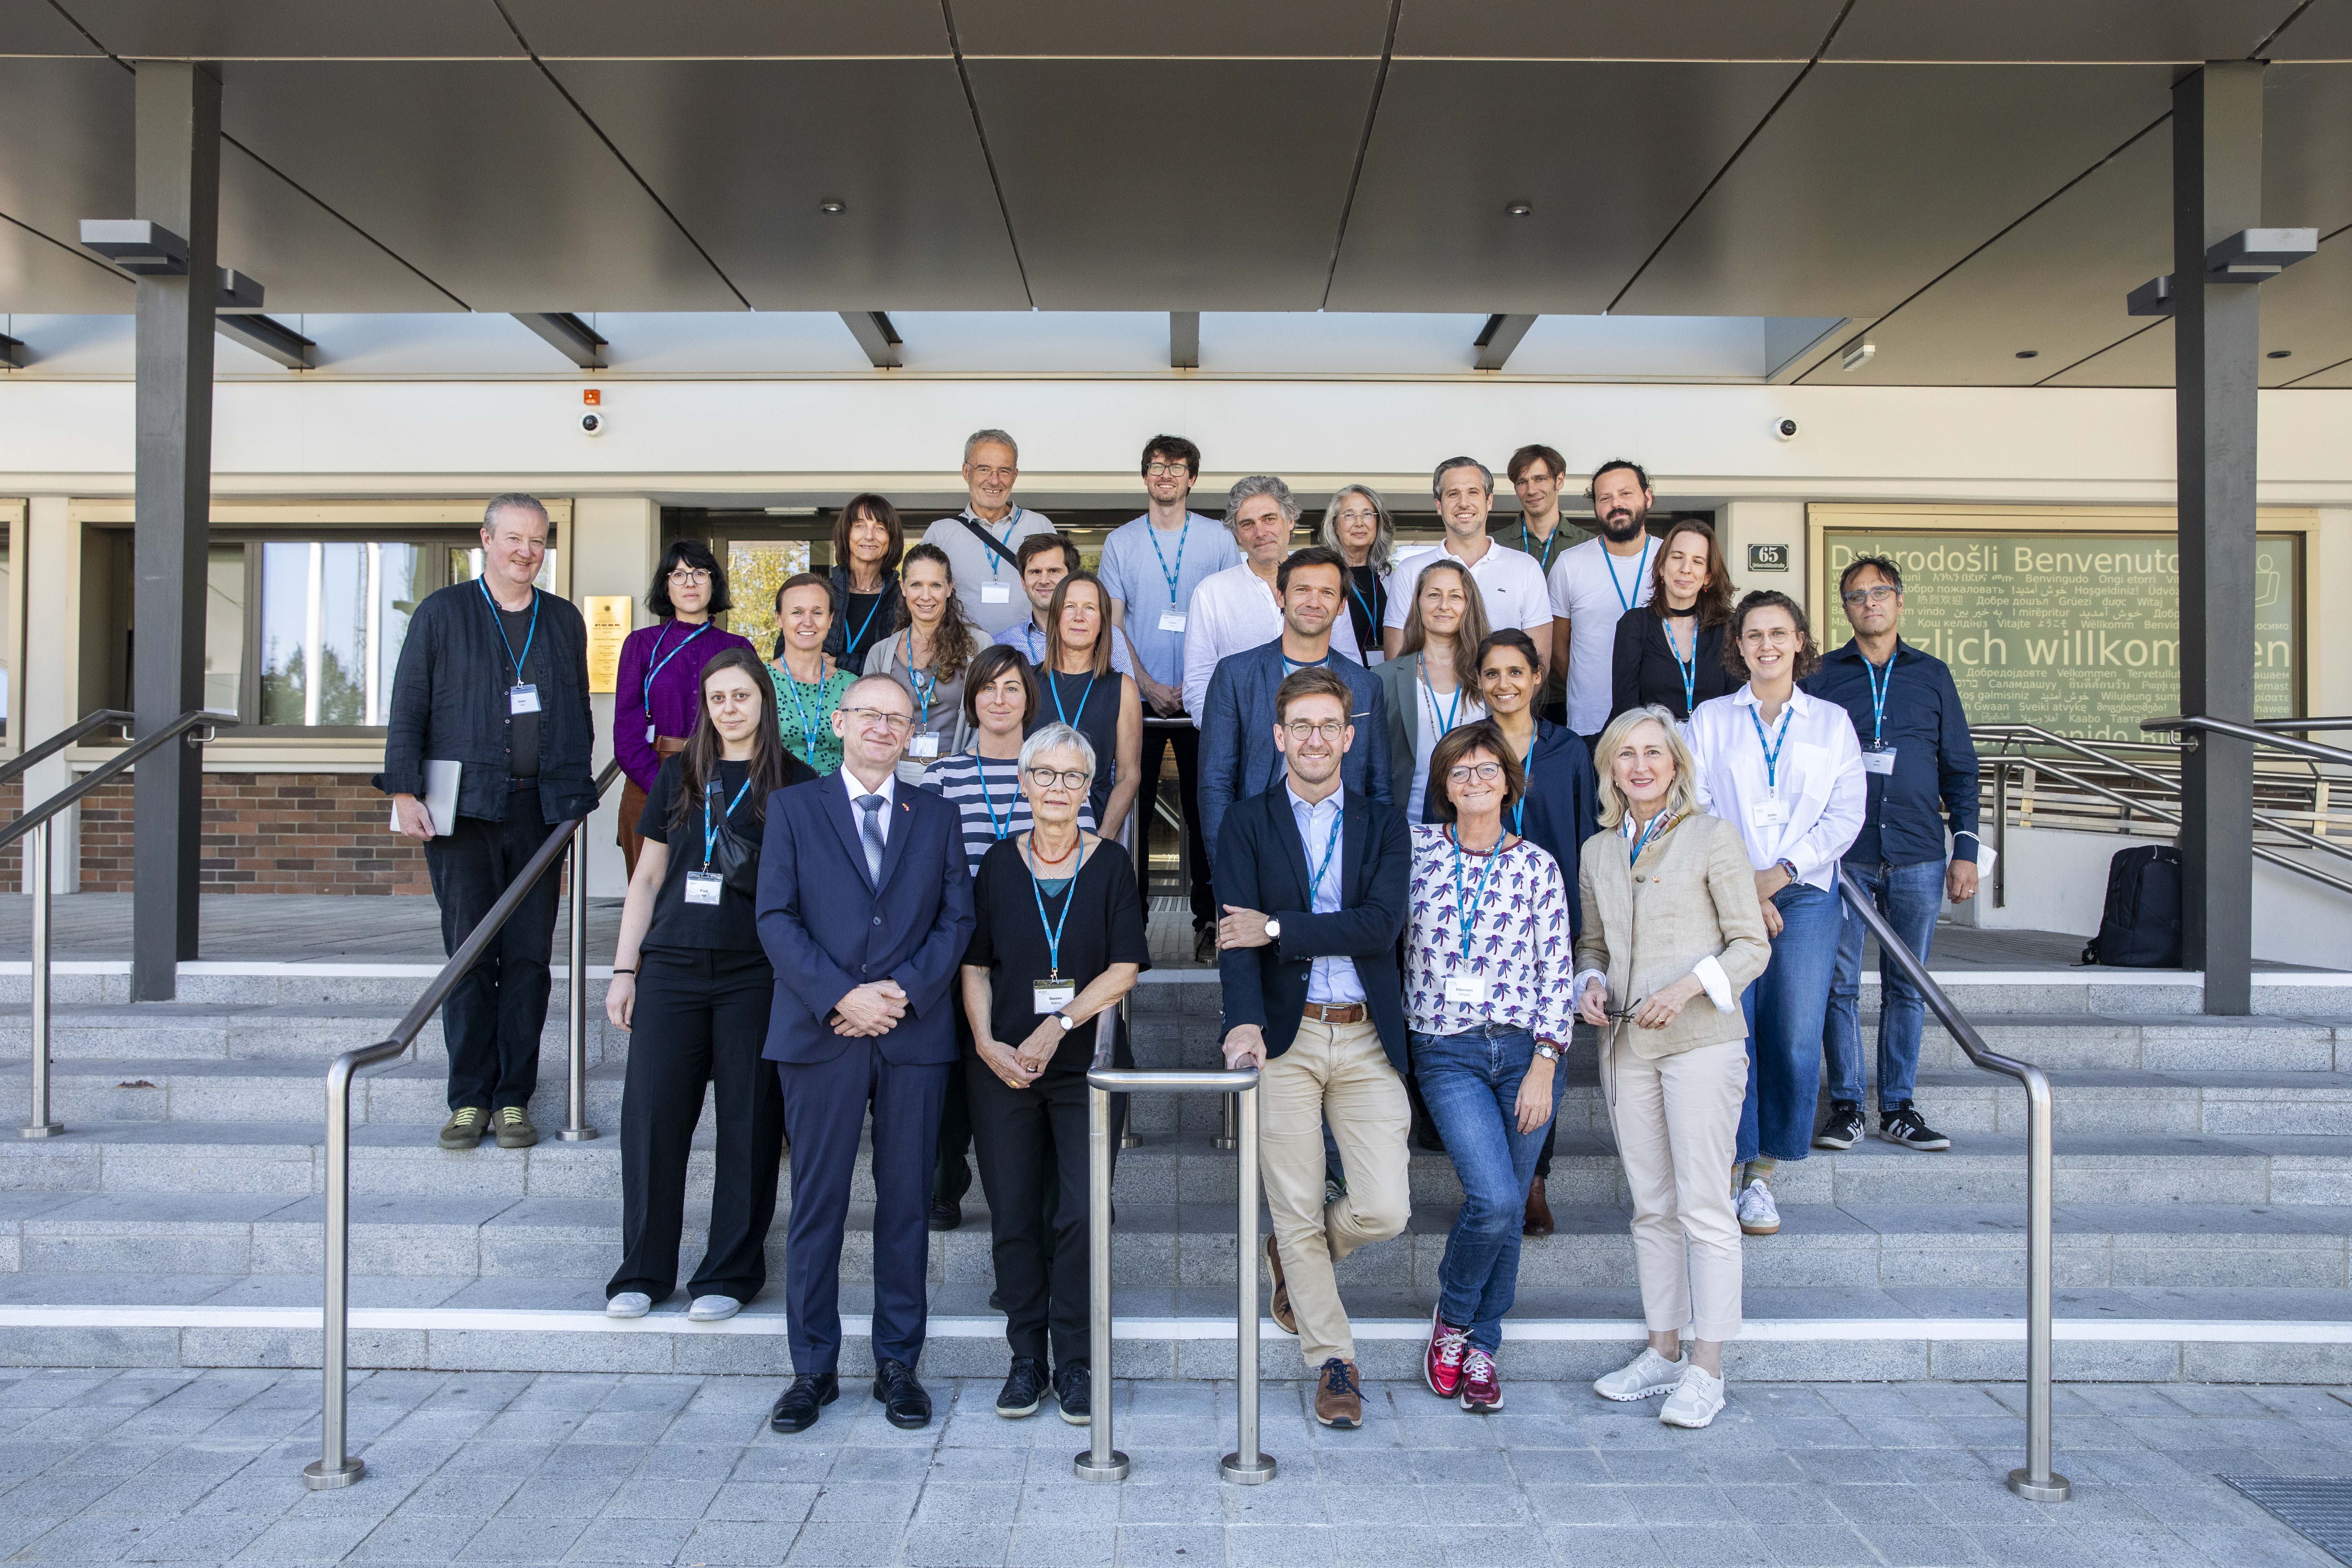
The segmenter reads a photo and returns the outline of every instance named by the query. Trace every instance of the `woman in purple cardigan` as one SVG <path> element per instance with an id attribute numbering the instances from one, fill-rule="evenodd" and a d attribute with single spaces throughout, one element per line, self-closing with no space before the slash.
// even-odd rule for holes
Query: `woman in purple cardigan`
<path id="1" fill-rule="evenodd" d="M 753 646 L 715 622 L 730 608 L 724 570 L 705 541 L 687 537 L 668 545 L 644 601 L 655 623 L 633 631 L 622 646 L 615 688 L 614 751 L 625 776 L 616 837 L 633 876 L 642 841 L 634 829 L 664 757 L 682 750 L 699 716 L 699 674 L 710 659 L 728 647 Z"/>

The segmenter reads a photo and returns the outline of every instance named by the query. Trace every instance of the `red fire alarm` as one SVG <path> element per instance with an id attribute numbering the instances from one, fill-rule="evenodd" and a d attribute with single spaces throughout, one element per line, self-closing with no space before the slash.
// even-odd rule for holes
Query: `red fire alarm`
<path id="1" fill-rule="evenodd" d="M 596 406 L 601 405 L 601 390 L 596 388 L 584 388 L 583 394 L 584 405 Z"/>

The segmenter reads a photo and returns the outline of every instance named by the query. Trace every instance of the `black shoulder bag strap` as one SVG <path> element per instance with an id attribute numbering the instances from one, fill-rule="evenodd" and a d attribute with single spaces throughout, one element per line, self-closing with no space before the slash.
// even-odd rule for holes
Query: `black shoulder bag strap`
<path id="1" fill-rule="evenodd" d="M 1005 563 L 1018 568 L 1017 557 L 1006 545 L 992 533 L 979 521 L 969 514 L 964 514 L 958 519 L 984 546 Z M 1017 507 L 1013 513 L 1016 522 L 1020 513 Z"/>

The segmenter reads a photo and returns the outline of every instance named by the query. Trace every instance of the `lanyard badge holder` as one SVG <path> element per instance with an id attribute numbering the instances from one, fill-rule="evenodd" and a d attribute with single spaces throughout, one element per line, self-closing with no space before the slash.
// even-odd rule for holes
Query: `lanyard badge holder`
<path id="1" fill-rule="evenodd" d="M 1158 630 L 1168 633 L 1183 633 L 1186 628 L 1186 615 L 1179 603 L 1179 590 L 1183 552 L 1189 538 L 1189 511 L 1181 529 L 1175 566 L 1171 569 L 1158 542 L 1156 528 L 1147 522 L 1148 534 L 1169 590 L 1170 606 L 1160 614 Z"/>
<path id="2" fill-rule="evenodd" d="M 652 655 L 658 656 L 650 665 L 642 683 L 641 705 L 646 720 L 646 742 L 650 745 L 656 742 L 657 732 L 650 705 L 651 689 L 662 669 L 689 645 L 709 628 L 710 623 L 707 621 L 665 655 L 661 647 L 668 628 L 666 624 L 657 635 Z"/>
<path id="3" fill-rule="evenodd" d="M 1074 868 L 1059 921 L 1048 922 L 1041 888 L 1034 869 L 1033 841 L 1024 856 L 1032 878 L 1033 894 L 1049 947 L 1050 973 L 1045 979 L 1033 983 L 1034 1011 L 1040 1016 L 1056 1013 L 1071 1005 L 1076 993 L 1076 983 L 1060 976 L 1058 956 L 1063 932 L 1075 900 L 1076 868 Z M 1083 839 L 1080 841 L 1079 868 L 1083 867 Z"/>
<path id="4" fill-rule="evenodd" d="M 801 684 L 787 667 L 783 669 L 785 689 L 791 696 L 803 733 L 804 746 L 804 761 L 814 766 L 818 742 L 817 726 L 812 719 L 800 694 Z M 819 685 L 820 693 L 824 684 L 821 679 Z"/>
<path id="5" fill-rule="evenodd" d="M 911 628 L 905 634 L 906 647 L 902 662 L 920 712 L 920 722 L 918 731 L 910 737 L 907 756 L 915 760 L 930 761 L 939 757 L 940 738 L 937 732 L 929 730 L 929 714 L 937 692 L 938 681 L 936 674 L 917 669 L 912 663 Z"/>
<path id="6" fill-rule="evenodd" d="M 1014 787 L 1014 799 L 1009 802 L 1003 819 L 999 820 L 986 777 L 986 759 L 981 756 L 976 750 L 971 753 L 975 765 L 975 774 L 990 820 L 993 839 L 1001 842 L 1013 827 L 1015 808 L 1019 801 L 1017 773 Z"/>
<path id="7" fill-rule="evenodd" d="M 494 623 L 515 671 L 515 681 L 508 689 L 509 716 L 541 712 L 541 702 L 537 685 L 524 680 L 523 667 L 534 641 L 540 602 L 538 591 L 533 587 L 531 616 L 520 657 L 517 657 L 505 630 L 503 618 L 483 579 L 477 577 L 477 582 L 487 605 L 491 609 Z"/>
<path id="8" fill-rule="evenodd" d="M 1776 742 L 1768 740 L 1757 708 L 1749 707 L 1748 711 L 1765 757 L 1768 774 L 1768 798 L 1750 807 L 1750 820 L 1757 826 L 1784 826 L 1790 819 L 1790 806 L 1777 795 L 1777 763 L 1785 743 L 1792 710 L 1784 708 L 1778 728 L 1780 739 Z"/>
<path id="9" fill-rule="evenodd" d="M 1454 877 L 1457 893 L 1456 906 L 1460 935 L 1460 967 L 1464 972 L 1448 975 L 1444 982 L 1444 1002 L 1483 1007 L 1489 1003 L 1490 984 L 1486 976 L 1467 973 L 1476 915 L 1493 871 L 1502 857 L 1503 846 L 1499 841 L 1487 859 L 1473 896 L 1465 891 L 1462 868 L 1463 853 L 1457 834 L 1448 830 L 1454 847 Z"/>
<path id="10" fill-rule="evenodd" d="M 730 817 L 751 787 L 748 777 L 721 813 L 713 813 L 719 785 L 716 779 L 706 784 L 704 834 L 704 858 L 700 870 L 689 870 L 685 879 L 684 901 L 691 905 L 718 906 L 721 901 L 725 878 L 711 869 L 720 823 Z"/>
<path id="11" fill-rule="evenodd" d="M 992 552 L 990 558 L 991 580 L 981 584 L 981 602 L 989 605 L 1005 605 L 1011 602 L 1011 585 L 994 579 L 1003 563 Z M 1003 538 L 1006 554 L 1011 554 L 1011 539 L 1019 523 L 1022 510 L 1015 506 L 1008 515 Z"/>
<path id="12" fill-rule="evenodd" d="M 1689 658 L 1685 659 L 1675 636 L 1673 623 L 1670 618 L 1662 618 L 1661 628 L 1677 666 L 1685 697 L 1685 721 L 1696 710 L 1696 676 L 1698 633 L 1697 620 L 1695 615 L 1692 618 L 1692 645 Z"/>
<path id="13" fill-rule="evenodd" d="M 1874 723 L 1872 742 L 1862 750 L 1862 759 L 1865 773 L 1890 776 L 1894 771 L 1897 749 L 1883 741 L 1884 715 L 1887 692 L 1891 686 L 1894 656 L 1890 655 L 1882 682 L 1877 669 L 1865 656 L 1862 658 L 1871 687 Z"/>

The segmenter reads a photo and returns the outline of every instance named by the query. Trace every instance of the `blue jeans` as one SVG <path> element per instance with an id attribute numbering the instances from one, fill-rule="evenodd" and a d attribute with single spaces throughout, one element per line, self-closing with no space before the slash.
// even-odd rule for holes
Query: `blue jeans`
<path id="1" fill-rule="evenodd" d="M 1439 1316 L 1446 1324 L 1467 1330 L 1469 1344 L 1493 1354 L 1499 1345 L 1501 1321 L 1514 1302 L 1527 1195 L 1549 1121 L 1524 1134 L 1517 1131 L 1516 1100 L 1534 1055 L 1535 1038 L 1526 1030 L 1490 1026 L 1454 1035 L 1411 1034 L 1411 1062 L 1425 1103 L 1457 1171 L 1465 1195 L 1439 1265 Z"/>
<path id="2" fill-rule="evenodd" d="M 1863 919 L 1841 900 L 1842 924 L 1823 1041 L 1830 1099 L 1862 1103 L 1865 1086 L 1858 1016 L 1860 973 L 1866 931 Z M 1843 868 L 1863 885 L 1896 934 L 1925 963 L 1942 901 L 1946 866 L 1939 860 L 1900 866 L 1847 861 Z M 1882 953 L 1876 1078 L 1881 1110 L 1888 1112 L 1914 1094 L 1925 1011 L 1922 995 L 1895 964 Z"/>
<path id="3" fill-rule="evenodd" d="M 1783 888 L 1773 900 L 1784 923 L 1780 934 L 1772 939 L 1769 967 L 1742 994 L 1742 1006 L 1748 1030 L 1748 1073 L 1735 1154 L 1736 1163 L 1750 1162 L 1760 1153 L 1783 1162 L 1801 1161 L 1810 1150 L 1819 1097 L 1823 1024 L 1839 939 L 1841 900 L 1837 893 L 1798 881 Z"/>

